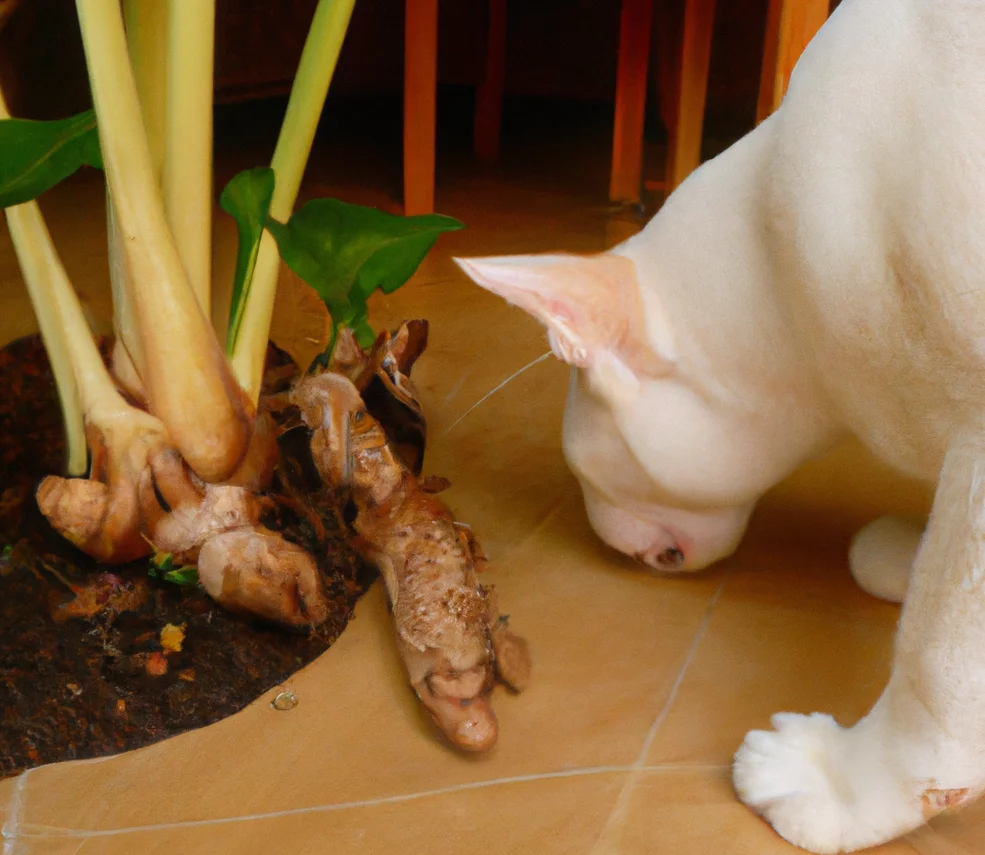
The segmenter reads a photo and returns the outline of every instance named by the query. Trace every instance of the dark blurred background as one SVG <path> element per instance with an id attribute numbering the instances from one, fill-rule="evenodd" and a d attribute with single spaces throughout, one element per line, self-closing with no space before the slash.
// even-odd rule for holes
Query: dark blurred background
<path id="1" fill-rule="evenodd" d="M 619 0 L 524 0 L 509 4 L 506 86 L 507 109 L 519 99 L 549 99 L 553 101 L 606 104 L 614 95 L 619 15 Z M 227 103 L 285 94 L 294 73 L 316 0 L 218 0 L 216 62 L 217 101 Z M 86 108 L 88 89 L 74 5 L 70 0 L 22 0 L 5 33 L 9 63 L 16 67 L 13 85 L 18 112 L 29 117 L 52 118 Z M 729 135 L 752 124 L 758 84 L 767 0 L 720 0 L 717 11 L 708 99 L 707 127 L 711 135 Z M 329 99 L 399 99 L 403 69 L 403 0 L 358 0 Z M 443 101 L 472 89 L 480 79 L 485 59 L 486 0 L 444 0 L 439 7 L 439 82 Z M 669 30 L 679 27 L 683 0 L 657 0 L 654 27 L 652 74 L 655 97 L 673 35 Z"/>
<path id="2" fill-rule="evenodd" d="M 516 0 L 509 4 L 502 154 L 504 162 L 537 142 L 536 129 L 541 126 L 554 135 L 544 148 L 563 146 L 566 140 L 594 152 L 587 160 L 597 171 L 598 196 L 604 194 L 611 140 L 620 8 L 620 0 Z M 316 0 L 218 0 L 216 59 L 216 147 L 247 134 L 260 150 L 273 143 Z M 332 85 L 319 136 L 360 145 L 374 142 L 376 170 L 364 178 L 399 195 L 402 110 L 404 0 L 358 0 Z M 89 107 L 88 85 L 74 4 L 71 0 L 22 0 L 2 34 L 0 75 L 15 115 L 43 119 L 60 117 Z M 715 154 L 754 126 L 768 0 L 721 0 L 717 3 L 704 134 L 705 155 Z M 469 159 L 475 91 L 484 69 L 487 27 L 487 0 L 441 0 L 439 15 L 437 174 Z M 660 170 L 684 0 L 655 0 L 646 124 L 649 171 Z"/>

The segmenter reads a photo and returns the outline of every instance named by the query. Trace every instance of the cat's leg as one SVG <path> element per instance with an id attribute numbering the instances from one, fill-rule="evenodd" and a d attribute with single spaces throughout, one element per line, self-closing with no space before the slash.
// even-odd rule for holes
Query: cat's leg
<path id="1" fill-rule="evenodd" d="M 985 438 L 955 444 L 946 456 L 927 532 L 916 558 L 897 638 L 892 677 L 872 712 L 852 728 L 841 729 L 830 716 L 781 714 L 773 718 L 774 731 L 751 731 L 736 756 L 733 781 L 742 800 L 765 817 L 785 839 L 818 854 L 851 851 L 888 841 L 918 826 L 942 810 L 967 804 L 985 790 Z"/>
<path id="2" fill-rule="evenodd" d="M 852 574 L 859 586 L 868 593 L 876 597 L 897 603 L 902 603 L 906 594 L 912 566 L 924 532 L 924 525 L 912 520 L 887 515 L 863 527 L 853 539 L 849 554 L 849 562 Z"/>

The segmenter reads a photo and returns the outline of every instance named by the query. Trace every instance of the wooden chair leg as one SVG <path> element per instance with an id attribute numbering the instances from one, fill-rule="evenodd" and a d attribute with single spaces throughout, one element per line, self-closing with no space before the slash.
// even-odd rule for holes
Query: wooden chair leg
<path id="1" fill-rule="evenodd" d="M 768 117 L 780 104 L 786 91 L 792 71 L 801 54 L 828 17 L 830 8 L 830 0 L 769 0 L 761 79 L 757 110 L 757 123 Z"/>
<path id="2" fill-rule="evenodd" d="M 676 137 L 677 117 L 680 81 L 680 70 L 679 63 L 683 22 L 683 3 L 658 2 L 654 8 L 654 22 L 653 35 L 656 55 L 655 72 L 655 81 L 660 119 L 664 127 L 669 145 Z M 648 191 L 665 194 L 668 189 L 666 170 L 648 177 L 644 175 L 644 188 Z"/>
<path id="3" fill-rule="evenodd" d="M 613 135 L 613 147 L 609 195 L 612 202 L 640 202 L 642 192 L 643 145 L 644 123 L 653 12 L 653 0 L 622 0 Z"/>
<path id="4" fill-rule="evenodd" d="M 680 77 L 679 59 L 683 20 L 683 4 L 661 2 L 656 4 L 654 12 L 655 18 L 654 34 L 656 55 L 656 81 L 658 92 L 660 118 L 666 130 L 668 139 L 672 138 L 676 128 Z"/>
<path id="5" fill-rule="evenodd" d="M 488 29 L 487 50 L 484 77 L 478 88 L 474 121 L 474 154 L 480 162 L 490 163 L 498 160 L 500 149 L 501 124 L 505 74 L 507 19 L 507 0 L 488 0 Z"/>
<path id="6" fill-rule="evenodd" d="M 437 63 L 438 0 L 405 0 L 404 132 L 403 147 L 404 173 L 404 208 L 407 215 L 432 213 L 434 208 Z"/>
<path id="7" fill-rule="evenodd" d="M 686 0 L 680 52 L 677 121 L 669 146 L 667 176 L 667 188 L 670 193 L 692 172 L 700 165 L 702 139 L 715 12 L 716 0 Z"/>

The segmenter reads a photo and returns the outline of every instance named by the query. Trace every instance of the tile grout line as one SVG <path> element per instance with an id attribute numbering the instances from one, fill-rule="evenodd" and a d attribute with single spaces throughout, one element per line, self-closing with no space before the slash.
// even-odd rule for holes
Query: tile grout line
<path id="1" fill-rule="evenodd" d="M 507 777 L 452 785 L 442 788 L 327 805 L 319 805 L 246 815 L 133 826 L 112 829 L 90 830 L 37 826 L 27 823 L 26 827 L 34 830 L 26 831 L 19 828 L 13 830 L 9 839 L 55 839 L 76 837 L 85 839 L 92 838 L 120 836 L 133 833 L 204 827 L 321 813 L 407 802 L 457 792 L 483 789 L 488 787 L 530 782 L 632 772 L 638 768 L 634 764 L 592 767 Z M 725 768 L 718 765 L 708 766 L 681 764 L 667 764 L 641 768 L 645 771 L 672 773 Z"/>
<path id="2" fill-rule="evenodd" d="M 553 351 L 548 351 L 519 369 L 504 380 L 473 404 L 467 409 L 440 434 L 436 439 L 441 439 L 447 435 L 473 411 L 516 378 L 531 368 L 550 357 Z"/>
<path id="3" fill-rule="evenodd" d="M 20 835 L 20 821 L 25 795 L 26 784 L 28 776 L 32 770 L 28 769 L 21 773 L 15 784 L 6 808 L 6 815 L 0 835 L 4 841 L 3 855 L 13 855 L 13 847 L 16 840 Z"/>
<path id="4" fill-rule="evenodd" d="M 671 687 L 666 700 L 659 711 L 645 738 L 639 754 L 634 762 L 628 769 L 627 779 L 623 783 L 618 796 L 603 827 L 590 851 L 590 855 L 603 855 L 618 852 L 610 842 L 615 829 L 624 825 L 628 814 L 630 799 L 642 774 L 650 768 L 645 765 L 646 758 L 658 732 L 673 706 L 687 671 L 705 634 L 713 613 L 727 580 L 727 575 L 721 582 L 713 594 L 688 648 L 681 667 Z"/>
<path id="5" fill-rule="evenodd" d="M 682 666 L 672 685 L 666 701 L 662 707 L 648 732 L 634 767 L 644 767 L 645 759 L 660 728 L 668 716 L 675 702 L 686 673 L 696 653 L 698 647 L 705 634 L 713 613 L 727 581 L 727 574 L 722 580 L 710 599 L 708 605 L 685 656 Z"/>

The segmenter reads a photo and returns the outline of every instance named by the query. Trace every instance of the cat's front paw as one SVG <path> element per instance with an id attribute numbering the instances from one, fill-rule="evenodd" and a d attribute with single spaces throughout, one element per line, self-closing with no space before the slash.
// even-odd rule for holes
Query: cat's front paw
<path id="1" fill-rule="evenodd" d="M 888 841 L 924 822 L 919 800 L 908 795 L 885 767 L 884 759 L 872 743 L 855 740 L 829 716 L 815 713 L 809 716 L 779 713 L 772 718 L 773 731 L 751 731 L 736 755 L 733 776 L 735 788 L 742 801 L 766 819 L 780 835 L 795 845 L 815 853 L 850 852 Z"/>

